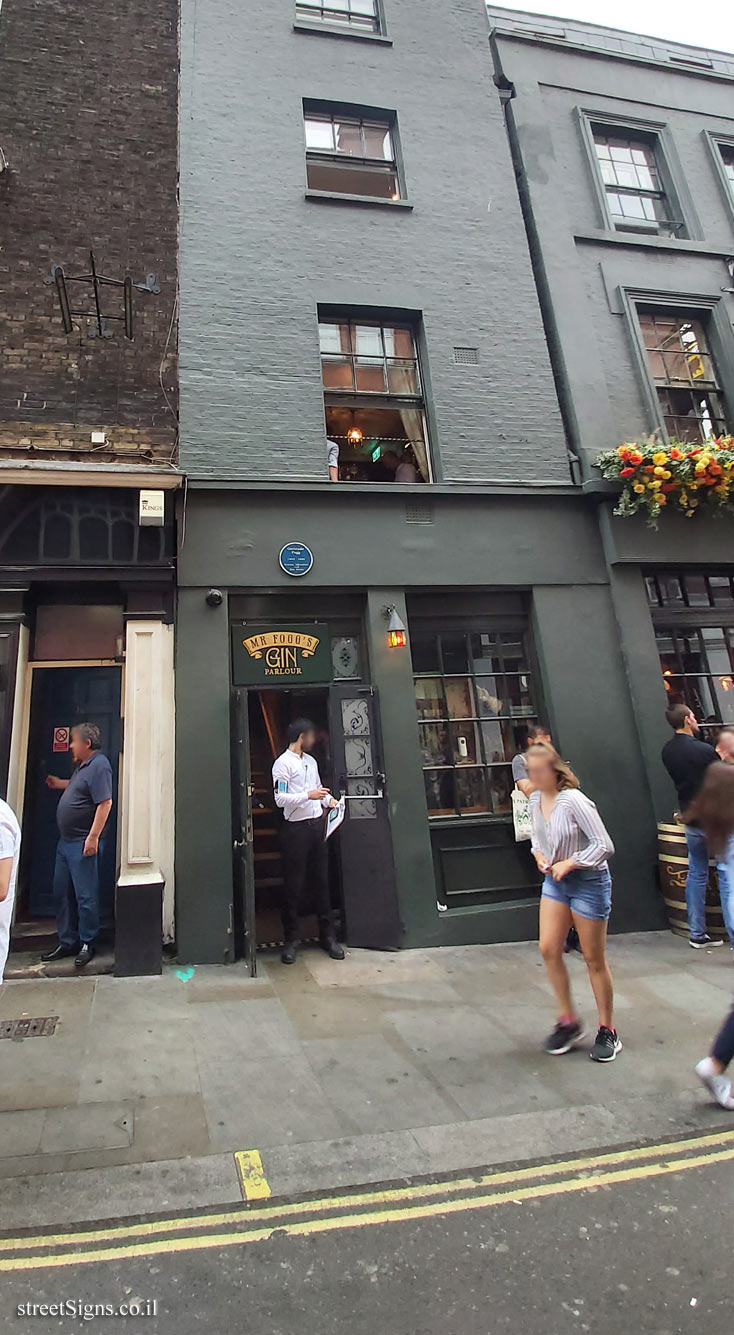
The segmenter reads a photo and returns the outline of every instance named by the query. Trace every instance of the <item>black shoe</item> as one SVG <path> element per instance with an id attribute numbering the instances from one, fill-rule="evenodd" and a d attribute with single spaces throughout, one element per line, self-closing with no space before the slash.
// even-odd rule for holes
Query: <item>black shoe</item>
<path id="1" fill-rule="evenodd" d="M 623 1047 L 622 1043 L 618 1036 L 616 1031 L 602 1025 L 598 1031 L 595 1042 L 589 1054 L 591 1059 L 598 1062 L 609 1062 L 614 1060 Z"/>
<path id="2" fill-rule="evenodd" d="M 96 954 L 96 947 L 90 943 L 84 943 L 74 961 L 76 969 L 80 969 L 84 967 L 92 961 Z"/>
<path id="3" fill-rule="evenodd" d="M 297 948 L 298 943 L 295 941 L 290 941 L 285 943 L 281 955 L 281 961 L 283 964 L 290 965 L 296 962 Z"/>
<path id="4" fill-rule="evenodd" d="M 56 962 L 68 957 L 75 955 L 79 947 L 70 947 L 59 944 L 54 950 L 41 954 L 41 960 L 43 963 Z"/>
<path id="5" fill-rule="evenodd" d="M 334 960 L 344 960 L 345 956 L 344 950 L 340 943 L 333 937 L 324 937 L 320 939 L 320 947 Z"/>
<path id="6" fill-rule="evenodd" d="M 723 940 L 719 939 L 715 939 L 706 934 L 699 936 L 689 936 L 689 946 L 695 949 L 701 949 L 724 945 Z"/>
<path id="7" fill-rule="evenodd" d="M 574 926 L 569 929 L 564 947 L 564 953 L 570 953 L 575 952 L 582 953 L 582 950 L 577 930 Z"/>
<path id="8" fill-rule="evenodd" d="M 544 1051 L 551 1055 L 562 1055 L 568 1052 L 586 1036 L 580 1020 L 576 1020 L 570 1023 L 563 1023 L 559 1021 L 554 1030 L 544 1043 Z"/>

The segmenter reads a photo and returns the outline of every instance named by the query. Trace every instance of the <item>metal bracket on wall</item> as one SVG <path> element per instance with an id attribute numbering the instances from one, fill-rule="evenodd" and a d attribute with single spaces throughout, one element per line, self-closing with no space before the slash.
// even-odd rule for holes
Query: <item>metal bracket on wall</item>
<path id="1" fill-rule="evenodd" d="M 67 334 L 73 332 L 73 317 L 94 320 L 95 325 L 90 331 L 90 336 L 108 339 L 115 335 L 108 327 L 110 321 L 121 322 L 124 327 L 125 338 L 133 339 L 133 318 L 132 295 L 133 290 L 155 294 L 160 292 L 156 274 L 150 271 L 143 282 L 134 283 L 129 275 L 121 280 L 107 277 L 97 272 L 94 253 L 90 250 L 90 272 L 82 275 L 66 275 L 61 265 L 52 264 L 50 274 L 44 281 L 56 286 L 63 326 Z M 73 282 L 91 285 L 94 305 L 93 310 L 77 310 L 71 308 L 67 286 Z M 119 315 L 103 314 L 101 306 L 101 291 L 103 287 L 118 287 L 123 289 L 123 313 Z"/>

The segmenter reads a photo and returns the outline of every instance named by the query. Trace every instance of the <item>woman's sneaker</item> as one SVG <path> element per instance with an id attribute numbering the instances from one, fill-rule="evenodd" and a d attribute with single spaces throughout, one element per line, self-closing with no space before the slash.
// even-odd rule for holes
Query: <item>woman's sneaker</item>
<path id="1" fill-rule="evenodd" d="M 734 1111 L 734 1097 L 732 1093 L 732 1084 L 728 1077 L 716 1071 L 710 1058 L 706 1057 L 695 1066 L 698 1077 L 710 1092 L 716 1103 L 723 1108 Z"/>
<path id="2" fill-rule="evenodd" d="M 609 1062 L 614 1060 L 623 1047 L 616 1031 L 605 1026 L 601 1026 L 598 1031 L 595 1042 L 589 1054 L 592 1060 L 599 1062 Z"/>
<path id="3" fill-rule="evenodd" d="M 723 940 L 718 938 L 713 938 L 707 934 L 699 936 L 690 935 L 689 940 L 689 946 L 695 949 L 705 949 L 717 946 L 723 945 Z"/>
<path id="4" fill-rule="evenodd" d="M 545 1052 L 551 1055 L 562 1055 L 568 1052 L 586 1036 L 580 1019 L 570 1022 L 558 1022 L 554 1030 L 545 1041 L 544 1046 Z"/>

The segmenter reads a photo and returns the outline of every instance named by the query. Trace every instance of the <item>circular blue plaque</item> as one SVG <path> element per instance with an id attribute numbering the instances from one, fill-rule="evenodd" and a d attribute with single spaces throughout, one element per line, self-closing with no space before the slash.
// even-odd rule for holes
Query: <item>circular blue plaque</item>
<path id="1" fill-rule="evenodd" d="M 282 570 L 289 575 L 296 577 L 304 576 L 312 569 L 314 561 L 313 554 L 308 546 L 301 542 L 292 541 L 284 545 L 279 554 L 279 563 Z"/>

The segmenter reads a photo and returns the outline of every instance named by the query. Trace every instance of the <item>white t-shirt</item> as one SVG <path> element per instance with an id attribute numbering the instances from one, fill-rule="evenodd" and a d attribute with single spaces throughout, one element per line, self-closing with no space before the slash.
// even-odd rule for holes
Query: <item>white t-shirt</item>
<path id="1" fill-rule="evenodd" d="M 17 877 L 21 838 L 20 826 L 12 809 L 4 800 L 0 799 L 0 859 L 13 858 L 8 896 L 0 904 L 0 982 L 2 984 L 9 946 L 10 932 Z"/>
<path id="2" fill-rule="evenodd" d="M 327 451 L 328 467 L 339 467 L 339 443 L 329 438 L 327 438 Z"/>

